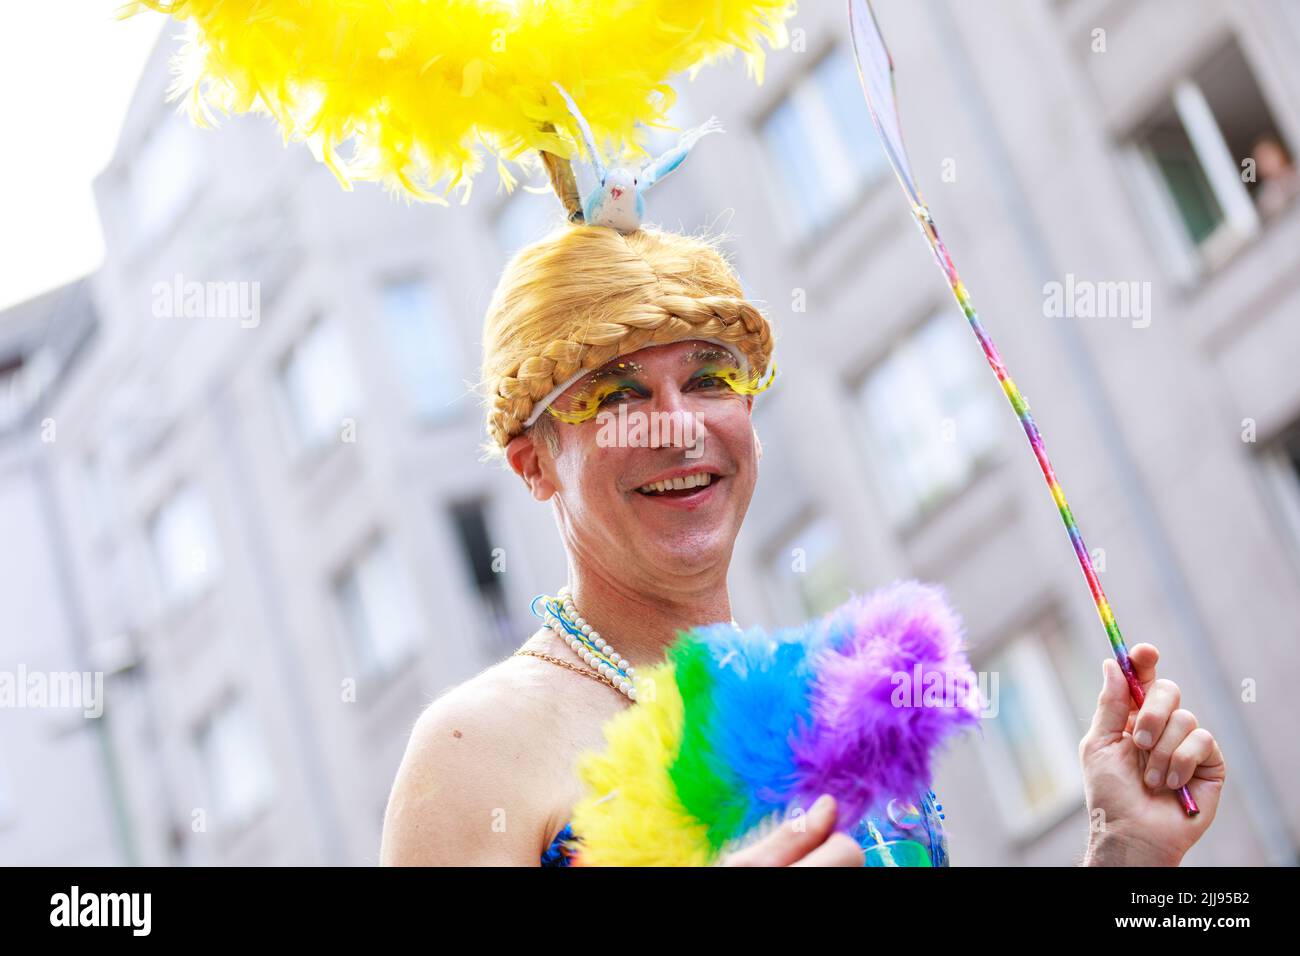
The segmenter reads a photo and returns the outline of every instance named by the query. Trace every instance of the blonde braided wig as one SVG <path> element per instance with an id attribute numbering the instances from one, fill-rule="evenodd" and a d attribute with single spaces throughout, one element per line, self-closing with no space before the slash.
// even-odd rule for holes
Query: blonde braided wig
<path id="1" fill-rule="evenodd" d="M 704 337 L 734 345 L 757 374 L 767 369 L 775 340 L 767 319 L 744 295 L 739 281 L 716 238 L 687 236 L 647 226 L 625 234 L 606 226 L 566 223 L 522 250 L 509 261 L 489 303 L 484 322 L 482 386 L 487 401 L 488 452 L 498 452 L 522 431 L 537 402 L 575 373 L 596 368 L 617 357 L 648 346 Z"/>

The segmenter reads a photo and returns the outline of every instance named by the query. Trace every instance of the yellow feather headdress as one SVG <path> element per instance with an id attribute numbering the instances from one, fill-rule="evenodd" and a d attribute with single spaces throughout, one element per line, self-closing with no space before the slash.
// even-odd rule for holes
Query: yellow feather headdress
<path id="1" fill-rule="evenodd" d="M 212 125 L 216 113 L 267 112 L 278 121 L 286 141 L 305 141 L 348 190 L 354 181 L 376 181 L 409 197 L 446 205 L 445 196 L 458 186 L 466 203 L 485 151 L 492 154 L 507 190 L 516 184 L 507 162 L 533 169 L 540 150 L 557 192 L 572 212 L 572 169 L 553 160 L 581 155 L 573 119 L 554 83 L 558 82 L 578 100 L 598 142 L 611 147 L 607 155 L 646 153 L 633 134 L 637 123 L 662 127 L 676 96 L 668 79 L 742 50 L 750 74 L 762 83 L 765 41 L 775 49 L 789 42 L 784 22 L 794 13 L 794 0 L 426 0 L 134 0 L 122 10 L 127 16 L 146 6 L 188 22 L 190 33 L 176 60 L 172 98 L 186 97 L 191 120 L 200 126 Z"/>

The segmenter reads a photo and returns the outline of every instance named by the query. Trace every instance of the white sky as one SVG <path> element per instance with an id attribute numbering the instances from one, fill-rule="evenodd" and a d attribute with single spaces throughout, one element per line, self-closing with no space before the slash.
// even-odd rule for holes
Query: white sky
<path id="1" fill-rule="evenodd" d="M 35 1 L 6 4 L 4 29 L 0 30 L 0 113 L 5 127 L 0 149 L 0 309 L 94 270 L 102 260 L 103 244 L 90 183 L 111 157 L 130 98 L 167 17 L 147 10 L 121 22 L 113 17 L 122 0 Z M 168 31 L 178 34 L 182 28 L 173 22 Z"/>

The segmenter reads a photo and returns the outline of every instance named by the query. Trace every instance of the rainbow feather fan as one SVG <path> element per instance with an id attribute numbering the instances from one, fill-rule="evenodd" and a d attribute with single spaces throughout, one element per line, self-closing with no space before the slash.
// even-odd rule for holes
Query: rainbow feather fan
<path id="1" fill-rule="evenodd" d="M 354 181 L 373 180 L 408 196 L 446 205 L 445 195 L 458 186 L 466 203 L 474 175 L 482 169 L 481 148 L 493 153 L 505 188 L 515 185 L 507 160 L 533 170 L 540 149 L 568 159 L 580 154 L 574 120 L 553 83 L 558 81 L 577 99 L 597 139 L 611 147 L 604 155 L 648 155 L 633 133 L 637 123 L 670 128 L 666 116 L 676 98 L 668 79 L 686 70 L 692 80 L 702 66 L 740 51 L 746 55 L 749 74 L 762 84 L 765 41 L 775 49 L 789 43 L 785 23 L 795 10 L 791 0 L 448 0 L 134 0 L 122 9 L 125 16 L 147 7 L 189 22 L 187 41 L 175 61 L 171 98 L 185 97 L 192 122 L 211 126 L 217 112 L 263 112 L 276 118 L 286 141 L 305 141 L 348 190 Z M 336 151 L 350 143 L 352 156 L 344 159 Z M 444 178 L 448 180 L 441 196 L 431 190 Z"/>
<path id="2" fill-rule="evenodd" d="M 577 766 L 585 794 L 573 811 L 572 828 L 579 839 L 574 864 L 590 866 L 709 865 L 795 808 L 807 808 L 821 793 L 832 793 L 839 805 L 837 828 L 847 830 L 893 798 L 910 798 L 926 790 L 932 778 L 932 757 L 947 740 L 978 722 L 982 699 L 963 649 L 961 622 L 937 587 L 907 580 L 851 601 L 805 626 L 772 634 L 717 624 L 680 633 L 663 663 L 636 677 L 638 701 L 605 727 L 606 750 L 583 755 Z"/>

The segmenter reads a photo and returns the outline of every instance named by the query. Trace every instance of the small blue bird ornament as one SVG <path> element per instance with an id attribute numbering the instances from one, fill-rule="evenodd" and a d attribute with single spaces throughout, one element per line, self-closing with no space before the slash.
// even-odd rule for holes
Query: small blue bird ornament
<path id="1" fill-rule="evenodd" d="M 599 184 L 585 197 L 582 204 L 584 219 L 588 224 L 607 226 L 626 234 L 639 228 L 645 213 L 644 193 L 674 171 L 684 162 L 695 142 L 709 133 L 722 132 L 722 125 L 712 116 L 706 122 L 683 133 L 675 146 L 649 162 L 637 172 L 621 167 L 607 168 L 597 150 L 591 129 L 573 99 L 557 81 L 554 85 L 564 99 L 579 128 Z"/>

